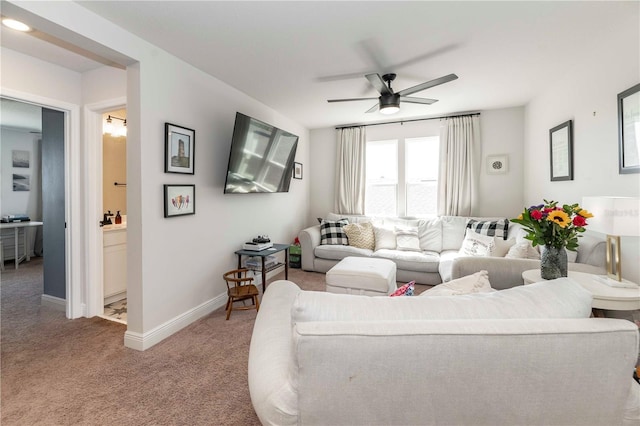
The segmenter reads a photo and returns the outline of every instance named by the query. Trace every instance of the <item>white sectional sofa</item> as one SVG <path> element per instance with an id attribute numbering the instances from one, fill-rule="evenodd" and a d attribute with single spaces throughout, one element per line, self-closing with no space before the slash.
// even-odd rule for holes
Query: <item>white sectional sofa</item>
<path id="1" fill-rule="evenodd" d="M 330 213 L 325 220 L 335 220 L 345 219 L 350 223 L 372 223 L 376 232 L 380 229 L 417 228 L 419 238 L 419 251 L 405 251 L 392 248 L 387 242 L 382 249 L 376 246 L 373 250 L 338 244 L 321 244 L 320 224 L 303 229 L 298 236 L 301 243 L 302 255 L 302 270 L 325 273 L 341 260 L 349 256 L 359 256 L 390 259 L 397 264 L 397 280 L 401 282 L 416 281 L 416 283 L 434 285 L 474 273 L 480 270 L 487 270 L 493 287 L 497 290 L 523 284 L 521 273 L 529 269 L 536 269 L 540 267 L 538 248 L 529 253 L 529 258 L 504 258 L 514 245 L 522 241 L 523 230 L 520 225 L 509 222 L 508 226 L 507 239 L 496 238 L 496 251 L 490 256 L 467 256 L 460 253 L 460 249 L 463 244 L 468 218 L 480 221 L 504 221 L 506 218 L 472 218 L 453 216 L 446 216 L 430 219 L 373 218 L 364 216 L 340 215 Z M 577 253 L 570 253 L 569 270 L 598 274 L 605 274 L 606 242 L 583 234 Z"/>
<path id="2" fill-rule="evenodd" d="M 637 326 L 627 320 L 591 318 L 591 295 L 571 280 L 563 278 L 556 280 L 487 293 L 455 296 L 377 297 L 304 291 L 291 281 L 276 281 L 267 287 L 254 327 L 249 354 L 248 378 L 252 404 L 263 425 L 564 425 L 638 425 L 640 421 L 640 387 L 631 376 L 637 358 L 639 339 Z"/>

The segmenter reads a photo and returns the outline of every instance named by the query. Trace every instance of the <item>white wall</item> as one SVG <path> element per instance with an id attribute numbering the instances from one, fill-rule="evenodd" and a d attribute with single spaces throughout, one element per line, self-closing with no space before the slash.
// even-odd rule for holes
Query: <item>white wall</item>
<path id="1" fill-rule="evenodd" d="M 523 159 L 524 111 L 522 107 L 482 111 L 480 119 L 482 146 L 482 165 L 479 184 L 480 198 L 478 209 L 473 215 L 484 216 L 497 216 L 516 217 L 523 207 L 523 199 L 521 191 L 523 179 L 522 168 Z M 316 224 L 316 217 L 325 217 L 327 213 L 334 211 L 335 189 L 335 166 L 337 143 L 337 132 L 334 128 L 312 129 L 310 147 L 313 160 L 311 172 L 311 201 L 309 214 L 307 218 L 307 225 Z M 393 124 L 367 127 L 367 140 L 380 140 L 404 137 L 415 137 L 439 135 L 441 120 L 434 120 L 411 122 L 403 124 Z M 487 175 L 485 164 L 486 155 L 507 154 L 510 162 L 508 173 L 499 175 Z"/>
<path id="2" fill-rule="evenodd" d="M 617 94 L 640 82 L 640 39 L 638 35 L 638 23 L 640 18 L 637 12 L 626 17 L 628 22 L 616 24 L 615 30 L 601 35 L 593 46 L 593 55 L 577 58 L 572 69 L 558 71 L 556 80 L 549 84 L 546 91 L 540 93 L 525 107 L 525 127 L 524 200 L 527 205 L 539 204 L 544 199 L 557 200 L 564 203 L 580 203 L 583 196 L 640 196 L 640 174 L 630 174 L 622 175 L 618 173 Z M 574 179 L 570 181 L 551 182 L 549 171 L 549 129 L 569 119 L 573 120 L 574 132 Z M 622 248 L 624 277 L 640 283 L 640 238 L 623 239 Z"/>
<path id="3" fill-rule="evenodd" d="M 33 220 L 42 220 L 41 205 L 40 136 L 26 131 L 4 128 L 1 131 L 0 157 L 1 165 L 1 195 L 2 203 L 0 207 L 0 214 L 26 214 Z M 29 151 L 29 168 L 15 168 L 12 164 L 12 154 L 14 150 Z M 14 173 L 28 175 L 30 179 L 30 191 L 13 191 L 13 181 L 12 177 Z"/>
<path id="4" fill-rule="evenodd" d="M 45 98 L 49 98 L 77 105 L 81 104 L 81 74 L 47 62 L 1 47 L 0 51 L 2 58 L 0 62 L 1 79 L 0 83 L 3 88 L 9 88 L 15 91 L 38 95 Z M 43 75 L 48 78 L 37 78 Z"/>
<path id="5" fill-rule="evenodd" d="M 289 193 L 275 194 L 223 195 L 223 187 L 236 110 L 301 136 L 295 160 L 307 166 L 309 162 L 308 132 L 304 127 L 244 94 L 121 29 L 72 2 L 62 2 L 52 9 L 41 3 L 20 4 L 31 11 L 139 61 L 129 66 L 126 75 L 127 119 L 128 127 L 127 150 L 128 292 L 128 331 L 147 338 L 159 328 L 194 311 L 216 298 L 225 301 L 226 287 L 221 275 L 236 266 L 237 259 L 233 253 L 245 241 L 259 234 L 269 234 L 274 242 L 290 243 L 305 223 L 308 201 L 308 179 L 292 181 Z M 195 130 L 195 175 L 164 174 L 164 122 L 181 125 Z M 163 184 L 196 184 L 195 215 L 164 219 L 163 214 Z M 98 102 L 120 96 L 106 91 L 99 93 L 98 79 L 88 75 L 84 82 L 83 102 Z M 45 75 L 26 73 L 38 81 L 51 81 Z M 14 81 L 3 76 L 2 85 L 12 87 Z"/>
<path id="6" fill-rule="evenodd" d="M 42 221 L 40 146 L 40 135 L 33 134 L 28 131 L 4 128 L 3 126 L 0 137 L 0 182 L 1 186 L 0 199 L 0 215 L 15 214 L 27 214 L 31 220 Z M 15 168 L 12 164 L 12 154 L 14 150 L 29 151 L 29 168 Z M 13 173 L 28 175 L 30 180 L 30 191 L 13 191 Z M 5 239 L 10 237 L 10 241 L 5 241 L 4 252 L 4 258 L 7 259 L 15 257 L 9 247 L 13 247 L 13 231 L 4 230 L 2 234 Z M 32 256 L 37 230 L 25 228 L 29 234 L 31 251 Z"/>

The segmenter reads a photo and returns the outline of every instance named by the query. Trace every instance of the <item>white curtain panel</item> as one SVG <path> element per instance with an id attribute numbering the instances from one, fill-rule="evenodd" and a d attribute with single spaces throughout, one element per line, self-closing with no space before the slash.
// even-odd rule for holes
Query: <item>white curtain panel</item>
<path id="1" fill-rule="evenodd" d="M 440 165 L 438 187 L 438 215 L 457 216 L 471 216 L 477 204 L 481 149 L 479 115 L 446 118 L 441 126 L 440 141 Z"/>
<path id="2" fill-rule="evenodd" d="M 336 213 L 343 214 L 352 214 L 363 215 L 365 206 L 365 196 L 366 178 L 365 174 L 366 136 L 366 130 L 364 126 L 359 127 L 338 129 L 337 169 L 336 184 Z"/>

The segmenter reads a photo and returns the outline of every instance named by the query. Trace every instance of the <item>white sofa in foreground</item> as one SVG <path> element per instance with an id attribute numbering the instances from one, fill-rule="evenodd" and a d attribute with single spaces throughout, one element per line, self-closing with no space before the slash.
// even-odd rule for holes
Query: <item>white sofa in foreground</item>
<path id="1" fill-rule="evenodd" d="M 521 225 L 508 222 L 507 239 L 495 237 L 495 250 L 487 256 L 469 256 L 459 252 L 464 243 L 468 218 L 482 222 L 503 221 L 507 218 L 471 218 L 456 216 L 443 216 L 431 219 L 375 218 L 363 216 L 330 214 L 325 219 L 334 221 L 345 218 L 350 224 L 371 223 L 375 231 L 375 245 L 370 249 L 340 244 L 322 244 L 320 224 L 299 231 L 302 253 L 302 270 L 325 273 L 345 257 L 354 256 L 389 259 L 397 264 L 397 280 L 401 282 L 415 281 L 420 284 L 434 285 L 487 269 L 493 288 L 504 289 L 523 284 L 522 271 L 540 268 L 538 248 L 527 250 L 513 250 L 530 243 L 522 238 L 524 230 Z M 577 252 L 570 252 L 568 270 L 605 275 L 605 263 L 606 245 L 604 240 L 584 235 L 580 238 Z M 398 249 L 393 232 L 399 229 L 417 229 L 418 243 L 414 250 Z"/>
<path id="2" fill-rule="evenodd" d="M 640 420 L 640 386 L 631 378 L 638 352 L 638 328 L 630 321 L 588 317 L 591 311 L 591 295 L 569 279 L 562 279 L 488 293 L 461 296 L 375 297 L 303 291 L 291 281 L 276 281 L 267 287 L 254 327 L 249 354 L 248 377 L 252 403 L 261 422 L 266 425 L 505 425 L 637 425 Z"/>

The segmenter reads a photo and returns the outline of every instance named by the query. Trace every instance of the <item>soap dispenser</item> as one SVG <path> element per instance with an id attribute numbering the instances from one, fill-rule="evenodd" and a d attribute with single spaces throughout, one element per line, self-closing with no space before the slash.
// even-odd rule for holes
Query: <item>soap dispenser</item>
<path id="1" fill-rule="evenodd" d="M 117 211 L 117 213 L 115 217 L 115 224 L 121 224 L 122 222 L 122 218 L 120 212 L 121 211 Z"/>

